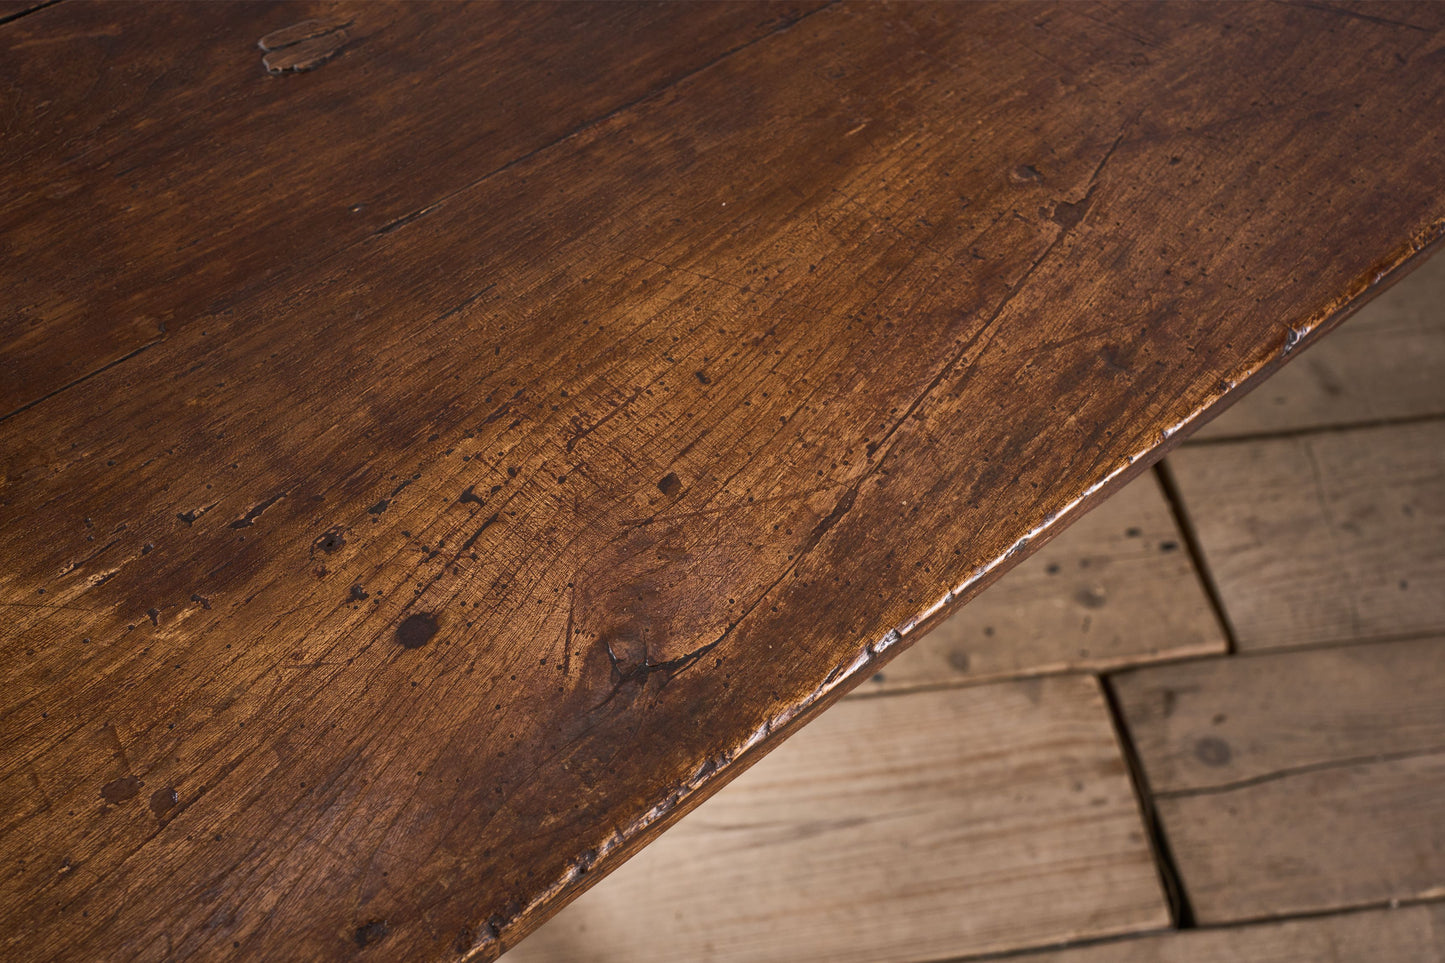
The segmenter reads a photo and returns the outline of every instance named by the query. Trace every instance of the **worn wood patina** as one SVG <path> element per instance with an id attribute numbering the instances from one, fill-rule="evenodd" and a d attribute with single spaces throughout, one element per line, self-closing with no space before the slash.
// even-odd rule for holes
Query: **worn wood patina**
<path id="1" fill-rule="evenodd" d="M 67 1 L 0 12 L 0 110 L 0 603 L 5 617 L 0 775 L 0 954 L 9 959 L 492 959 L 1218 409 L 1413 265 L 1445 226 L 1445 8 L 1421 5 L 413 5 L 96 5 Z"/>

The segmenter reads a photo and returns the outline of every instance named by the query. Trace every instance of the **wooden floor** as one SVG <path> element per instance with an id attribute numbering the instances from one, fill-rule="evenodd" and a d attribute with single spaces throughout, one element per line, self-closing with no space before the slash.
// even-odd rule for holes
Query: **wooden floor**
<path id="1" fill-rule="evenodd" d="M 508 954 L 511 961 L 784 960 L 915 961 L 1007 957 L 1051 963 L 1122 961 L 1445 961 L 1445 256 L 1425 265 L 1212 424 L 1160 466 L 1085 518 Z"/>

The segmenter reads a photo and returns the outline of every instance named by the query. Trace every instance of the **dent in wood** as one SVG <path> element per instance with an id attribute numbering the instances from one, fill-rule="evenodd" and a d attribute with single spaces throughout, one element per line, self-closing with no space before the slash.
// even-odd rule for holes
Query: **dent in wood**
<path id="1" fill-rule="evenodd" d="M 289 27 L 274 31 L 262 37 L 257 46 L 267 53 L 263 58 L 263 65 L 269 74 L 276 75 L 288 72 L 304 72 L 320 66 L 336 55 L 349 39 L 345 28 L 351 25 L 352 19 L 341 22 L 318 20 L 307 20 Z"/>

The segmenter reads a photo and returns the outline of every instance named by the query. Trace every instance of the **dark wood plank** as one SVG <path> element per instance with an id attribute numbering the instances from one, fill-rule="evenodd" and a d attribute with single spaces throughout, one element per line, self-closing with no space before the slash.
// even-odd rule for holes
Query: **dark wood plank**
<path id="1" fill-rule="evenodd" d="M 1238 657 L 1135 670 L 1116 677 L 1116 692 L 1195 916 L 1203 922 L 1225 922 L 1445 895 L 1445 640 L 1433 639 Z"/>
<path id="2" fill-rule="evenodd" d="M 855 692 L 865 694 L 1076 669 L 1102 670 L 1194 655 L 1224 654 L 1227 641 L 1156 477 L 1152 473 L 1131 482 L 914 644 Z"/>
<path id="3" fill-rule="evenodd" d="M 1270 370 L 1393 277 L 1445 224 L 1445 109 L 1434 91 L 1444 10 L 1375 6 L 1367 19 L 1296 6 L 838 6 L 821 11 L 473 184 L 422 214 L 296 273 L 257 269 L 231 287 L 209 279 L 210 307 L 151 347 L 5 422 L 1 531 L 6 832 L 0 906 L 31 926 L 5 935 L 5 953 L 24 958 L 127 954 L 420 958 L 493 957 L 1048 537 L 1058 525 L 1123 483 L 1231 391 Z M 313 71 L 263 80 L 310 83 L 349 63 L 346 90 L 429 78 L 436 67 L 381 31 Z M 218 236 L 255 189 L 233 180 L 194 216 Z M 25 271 L 61 278 L 78 269 L 66 247 L 25 248 Z M 64 219 L 146 229 L 69 195 Z M 325 193 L 354 162 L 347 152 L 302 177 Z M 171 285 L 158 283 L 124 317 L 155 317 Z M 138 252 L 135 270 L 164 280 L 166 257 Z M 422 160 L 402 155 L 388 180 L 401 183 Z M 538 92 L 522 113 L 544 113 L 556 100 Z M 510 55 L 478 55 L 487 76 Z"/>
<path id="4" fill-rule="evenodd" d="M 508 954 L 507 963 L 664 963 L 668 961 L 870 963 L 927 961 L 1164 928 L 1170 918 L 1133 791 L 1098 682 L 1087 676 L 1062 677 L 845 701 L 718 794 Z M 637 926 L 637 907 L 646 907 L 647 925 Z"/>
<path id="5" fill-rule="evenodd" d="M 779 3 L 495 5 L 342 3 L 109 4 L 70 1 L 11 23 L 0 37 L 0 56 L 11 91 L 0 163 L 0 280 L 7 297 L 0 319 L 0 417 L 245 298 L 246 293 L 305 273 L 338 252 L 388 230 L 498 170 L 618 109 L 668 87 L 719 57 L 787 25 L 818 2 Z M 332 53 L 322 69 L 271 76 L 262 62 L 320 43 Z M 287 27 L 307 23 L 341 28 L 306 45 L 264 52 L 259 41 Z"/>
<path id="6" fill-rule="evenodd" d="M 1413 963 L 1445 963 L 1445 905 L 1436 904 L 1338 914 L 1327 917 L 1218 928 L 1199 929 L 1019 956 L 1020 960 L 1036 963 L 1321 963 L 1379 963 L 1383 961 L 1409 961 Z"/>
<path id="7" fill-rule="evenodd" d="M 1168 459 L 1240 649 L 1262 649 L 1445 632 L 1445 552 L 1445 420 L 1185 448 Z"/>
<path id="8" fill-rule="evenodd" d="M 1383 293 L 1329 337 L 1317 343 L 1258 390 L 1192 435 L 1193 440 L 1233 438 L 1280 432 L 1356 425 L 1445 415 L 1445 277 L 1445 257 L 1433 257 L 1402 282 Z"/>

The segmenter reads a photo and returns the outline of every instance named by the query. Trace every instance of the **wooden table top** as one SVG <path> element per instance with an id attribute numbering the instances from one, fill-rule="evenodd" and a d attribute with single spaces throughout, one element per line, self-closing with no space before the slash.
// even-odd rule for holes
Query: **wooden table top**
<path id="1" fill-rule="evenodd" d="M 561 5 L 99 5 L 70 1 L 0 10 L 0 358 L 0 606 L 4 606 L 0 864 L 5 959 L 490 959 L 1267 372 L 1407 269 L 1445 226 L 1445 8 L 1433 5 Z"/>

